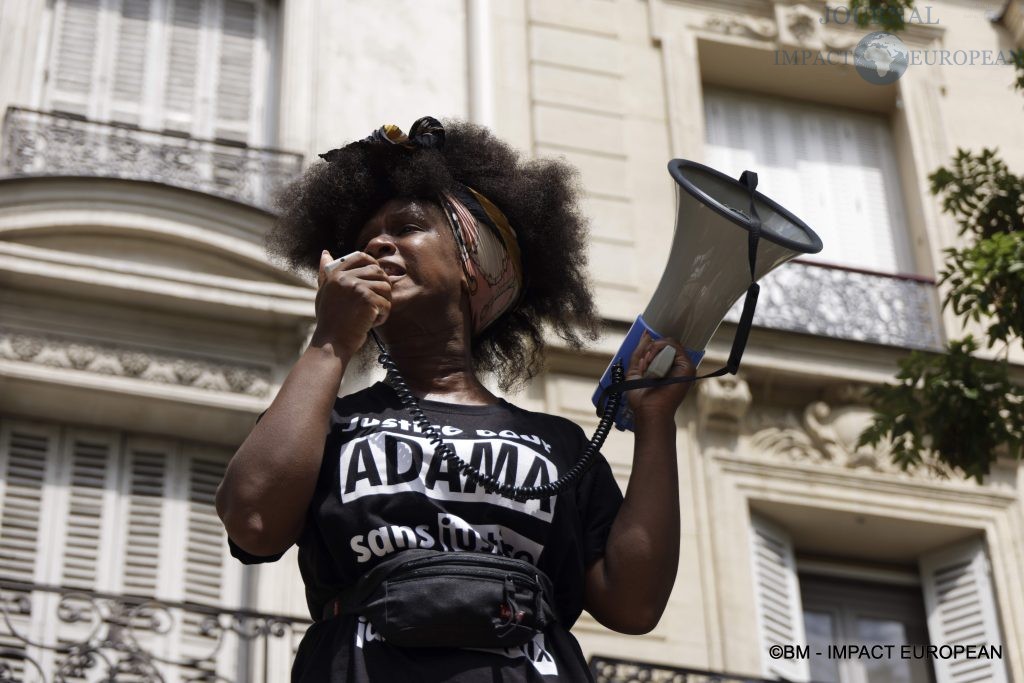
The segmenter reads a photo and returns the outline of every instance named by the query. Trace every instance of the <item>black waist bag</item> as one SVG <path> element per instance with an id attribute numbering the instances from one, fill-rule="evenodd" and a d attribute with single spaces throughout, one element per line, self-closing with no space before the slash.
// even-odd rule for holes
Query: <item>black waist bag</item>
<path id="1" fill-rule="evenodd" d="M 487 553 L 467 552 L 445 552 L 411 548 L 400 552 L 376 566 L 325 606 L 324 618 L 342 614 L 363 614 L 386 641 L 399 646 L 504 648 L 523 644 L 556 619 L 548 600 L 553 595 L 550 579 L 529 562 Z"/>

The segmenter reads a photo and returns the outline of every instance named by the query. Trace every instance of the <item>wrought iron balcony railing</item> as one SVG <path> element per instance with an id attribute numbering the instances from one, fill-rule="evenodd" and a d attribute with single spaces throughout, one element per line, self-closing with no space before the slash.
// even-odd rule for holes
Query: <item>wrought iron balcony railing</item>
<path id="1" fill-rule="evenodd" d="M 270 208 L 273 191 L 300 173 L 302 158 L 299 154 L 267 149 L 258 149 L 228 142 L 201 140 L 166 132 L 148 130 L 126 125 L 91 121 L 77 116 L 11 107 L 7 111 L 3 125 L 3 154 L 0 160 L 0 174 L 7 176 L 90 176 L 152 181 L 222 196 L 266 209 Z"/>
<path id="2" fill-rule="evenodd" d="M 129 681 L 133 683 L 210 682 L 222 683 L 287 680 L 299 640 L 311 622 L 307 619 L 186 602 L 163 601 L 141 596 L 119 595 L 0 579 L 0 681 L 27 683 L 69 683 L 73 681 Z M 773 683 L 765 679 L 594 656 L 589 663 L 597 683 Z"/>
<path id="3" fill-rule="evenodd" d="M 637 662 L 595 656 L 590 659 L 589 664 L 596 683 L 779 683 L 766 679 L 663 665 Z"/>
<path id="4" fill-rule="evenodd" d="M 159 683 L 205 681 L 220 683 L 287 680 L 296 647 L 311 621 L 285 616 L 185 602 L 176 602 L 0 580 L 0 681 L 17 681 L 21 683 L 62 683 L 81 680 L 128 681 L 135 683 Z"/>
<path id="5" fill-rule="evenodd" d="M 839 266 L 793 261 L 772 272 L 763 279 L 754 324 L 768 328 L 917 349 L 934 350 L 943 346 L 942 325 L 935 284 L 932 280 L 915 276 L 887 274 Z M 729 322 L 738 322 L 742 308 L 742 298 L 726 317 Z"/>

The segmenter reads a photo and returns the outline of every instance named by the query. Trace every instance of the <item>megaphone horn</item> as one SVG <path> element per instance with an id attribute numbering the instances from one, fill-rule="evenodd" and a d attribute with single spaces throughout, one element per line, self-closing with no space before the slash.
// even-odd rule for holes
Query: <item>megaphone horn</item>
<path id="1" fill-rule="evenodd" d="M 757 174 L 746 170 L 738 180 L 692 160 L 673 159 L 667 167 L 676 184 L 677 210 L 675 232 L 667 264 L 655 292 L 643 313 L 637 317 L 601 379 L 593 399 L 600 415 L 609 392 L 658 383 L 656 378 L 617 383 L 612 380 L 613 368 L 620 362 L 625 369 L 645 330 L 655 340 L 667 335 L 679 341 L 695 366 L 701 362 L 707 344 L 734 303 L 746 292 L 747 296 L 727 366 L 696 379 L 737 372 L 756 306 L 759 279 L 796 256 L 818 252 L 823 248 L 820 238 L 809 226 L 777 203 L 756 190 Z M 675 353 L 666 348 L 651 364 L 647 376 L 663 377 L 673 363 Z M 621 430 L 633 428 L 633 420 L 625 401 L 621 402 L 614 424 Z"/>

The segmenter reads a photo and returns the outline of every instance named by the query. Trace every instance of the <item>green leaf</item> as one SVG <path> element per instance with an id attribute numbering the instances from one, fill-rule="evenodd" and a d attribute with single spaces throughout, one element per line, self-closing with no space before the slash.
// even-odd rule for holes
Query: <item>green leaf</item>
<path id="1" fill-rule="evenodd" d="M 891 458 L 902 467 L 916 466 L 934 458 L 965 475 L 980 480 L 987 474 L 1000 444 L 1012 444 L 1011 453 L 1022 454 L 1021 441 L 1024 436 L 1024 390 L 1009 381 L 1008 364 L 980 359 L 973 355 L 978 349 L 978 342 L 970 334 L 961 340 L 951 340 L 943 353 L 912 352 L 899 363 L 898 383 L 874 386 L 866 394 L 876 414 L 858 438 L 858 445 L 878 447 L 885 441 L 891 442 Z M 931 442 L 931 448 L 923 447 L 926 440 Z"/>
<path id="2" fill-rule="evenodd" d="M 864 28 L 872 24 L 878 24 L 884 31 L 895 32 L 905 29 L 904 13 L 913 8 L 914 0 L 850 0 L 849 5 L 850 14 L 855 17 L 856 22 L 859 27 Z"/>

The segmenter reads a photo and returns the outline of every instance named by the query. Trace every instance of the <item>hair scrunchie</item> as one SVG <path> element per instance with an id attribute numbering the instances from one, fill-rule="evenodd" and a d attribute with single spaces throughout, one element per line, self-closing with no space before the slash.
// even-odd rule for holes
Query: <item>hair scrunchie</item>
<path id="1" fill-rule="evenodd" d="M 416 120 L 407 135 L 397 126 L 393 124 L 385 124 L 376 129 L 368 136 L 353 144 L 394 144 L 408 149 L 425 148 L 443 148 L 445 139 L 445 132 L 442 124 L 435 118 L 428 116 Z M 329 162 L 334 160 L 342 151 L 343 147 L 318 155 L 323 159 Z"/>

